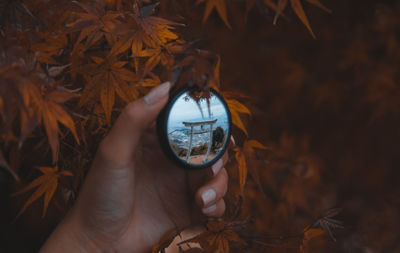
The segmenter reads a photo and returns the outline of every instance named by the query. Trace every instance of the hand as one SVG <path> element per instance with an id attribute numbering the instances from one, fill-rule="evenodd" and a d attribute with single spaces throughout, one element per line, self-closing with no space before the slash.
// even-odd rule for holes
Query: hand
<path id="1" fill-rule="evenodd" d="M 101 143 L 98 151 L 76 202 L 70 213 L 56 229 L 42 248 L 41 252 L 148 252 L 152 245 L 157 244 L 163 234 L 173 228 L 185 228 L 199 221 L 200 215 L 219 217 L 225 212 L 225 204 L 223 198 L 227 190 L 227 173 L 223 166 L 227 159 L 226 153 L 210 170 L 187 171 L 171 163 L 160 149 L 154 131 L 148 129 L 168 100 L 169 83 L 167 82 L 152 90 L 147 96 L 128 105 L 121 114 L 113 127 Z M 204 183 L 208 176 L 208 182 Z"/>

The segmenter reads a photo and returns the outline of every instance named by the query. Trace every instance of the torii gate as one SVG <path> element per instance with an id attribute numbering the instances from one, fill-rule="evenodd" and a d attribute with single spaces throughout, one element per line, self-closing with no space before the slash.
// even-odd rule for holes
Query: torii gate
<path id="1" fill-rule="evenodd" d="M 210 137 L 207 152 L 205 157 L 202 162 L 206 162 L 208 161 L 208 157 L 211 150 L 213 134 L 213 125 L 217 122 L 217 118 L 213 120 L 198 121 L 186 122 L 182 122 L 186 127 L 190 127 L 191 128 L 189 133 L 190 133 L 189 147 L 185 160 L 187 162 L 190 156 L 192 145 L 193 134 L 200 134 L 209 132 L 210 133 Z M 204 124 L 205 125 L 209 125 L 211 126 L 207 129 L 203 129 Z M 201 126 L 201 130 L 197 130 L 193 129 L 197 126 Z"/>

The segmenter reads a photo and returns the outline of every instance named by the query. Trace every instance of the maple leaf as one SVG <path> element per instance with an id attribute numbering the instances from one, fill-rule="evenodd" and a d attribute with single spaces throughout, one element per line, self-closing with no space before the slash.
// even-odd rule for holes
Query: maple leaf
<path id="1" fill-rule="evenodd" d="M 230 29 L 232 29 L 227 18 L 227 13 L 225 0 L 197 0 L 196 4 L 199 4 L 204 2 L 207 1 L 203 18 L 203 23 L 205 23 L 214 8 L 216 9 L 219 15 L 224 22 L 226 26 Z"/>
<path id="2" fill-rule="evenodd" d="M 47 92 L 43 97 L 37 83 L 28 83 L 21 85 L 21 91 L 27 111 L 21 111 L 21 128 L 22 136 L 25 136 L 32 128 L 36 124 L 32 120 L 44 125 L 52 152 L 53 161 L 56 162 L 58 158 L 59 144 L 58 136 L 60 131 L 59 128 L 58 123 L 62 124 L 71 131 L 77 143 L 79 144 L 79 139 L 76 131 L 74 122 L 68 113 L 63 108 L 61 104 L 77 96 L 76 94 L 68 90 L 59 87 L 59 88 L 49 92 Z"/>
<path id="3" fill-rule="evenodd" d="M 109 11 L 105 11 L 104 7 L 100 3 L 94 7 L 90 6 L 86 4 L 74 1 L 74 2 L 87 12 L 85 13 L 76 13 L 79 19 L 67 25 L 67 33 L 80 32 L 79 36 L 75 44 L 75 47 L 85 39 L 86 39 L 85 46 L 86 49 L 94 44 L 104 37 L 105 37 L 109 45 L 113 45 L 116 39 L 115 33 L 115 29 L 121 24 L 121 21 L 117 19 L 123 15 L 119 12 Z"/>
<path id="4" fill-rule="evenodd" d="M 57 35 L 48 32 L 39 34 L 44 40 L 45 41 L 32 45 L 31 50 L 41 53 L 39 55 L 38 61 L 43 63 L 52 64 L 60 64 L 52 57 L 62 54 L 62 53 L 68 44 L 68 40 L 66 35 L 62 34 L 57 34 Z"/>
<path id="5" fill-rule="evenodd" d="M 150 73 L 149 74 L 150 78 L 146 78 L 142 80 L 138 83 L 137 82 L 137 86 L 144 87 L 153 87 L 157 86 L 162 83 L 161 82 L 158 76 L 154 74 Z"/>
<path id="6" fill-rule="evenodd" d="M 213 75 L 209 82 L 210 87 L 215 89 L 215 90 L 219 91 L 220 83 L 220 71 L 221 59 L 218 55 L 217 57 L 217 61 L 215 66 L 214 69 Z"/>
<path id="7" fill-rule="evenodd" d="M 151 51 L 147 51 L 144 47 L 155 48 L 165 44 L 170 41 L 178 39 L 178 35 L 173 32 L 174 26 L 181 25 L 181 24 L 158 17 L 142 14 L 136 2 L 133 5 L 133 13 L 128 16 L 126 24 L 120 26 L 118 30 L 118 35 L 121 37 L 113 47 L 111 53 L 117 54 L 125 51 L 130 48 L 133 56 L 138 57 L 146 57 L 151 55 Z"/>
<path id="8" fill-rule="evenodd" d="M 291 6 L 293 10 L 301 21 L 306 27 L 309 31 L 313 38 L 317 38 L 316 37 L 311 27 L 308 19 L 303 8 L 302 4 L 300 0 L 278 0 L 277 4 L 275 6 L 274 3 L 273 4 L 271 0 L 265 0 L 266 4 L 271 8 L 276 11 L 276 12 L 273 23 L 274 25 L 277 23 L 278 17 L 282 15 L 283 12 L 287 5 L 288 1 L 290 1 Z M 331 13 L 331 10 L 329 9 L 325 6 L 318 0 L 306 0 L 307 2 L 316 6 L 327 12 Z"/>
<path id="9" fill-rule="evenodd" d="M 229 253 L 230 249 L 229 242 L 236 242 L 241 244 L 246 245 L 245 241 L 241 239 L 235 231 L 226 227 L 224 220 L 217 221 L 209 220 L 206 225 L 207 230 L 192 238 L 181 242 L 178 245 L 186 243 L 199 243 L 202 248 L 206 252 L 212 252 Z"/>
<path id="10" fill-rule="evenodd" d="M 150 58 L 146 61 L 143 72 L 143 77 L 151 71 L 160 63 L 168 69 L 172 68 L 174 64 L 174 55 L 183 51 L 183 42 L 174 41 L 158 47 L 158 48 L 154 49 L 150 49 L 147 51 L 151 51 L 152 56 L 151 54 Z"/>
<path id="11" fill-rule="evenodd" d="M 338 215 L 341 210 L 341 208 L 333 208 L 335 209 L 328 210 L 321 218 L 316 221 L 310 226 L 305 228 L 305 231 L 312 229 L 320 229 L 328 233 L 330 237 L 334 242 L 337 239 L 333 236 L 332 229 L 343 228 L 344 228 L 343 223 L 343 222 L 332 218 Z"/>
<path id="12" fill-rule="evenodd" d="M 128 103 L 137 98 L 139 94 L 135 87 L 129 84 L 138 82 L 139 80 L 135 73 L 124 67 L 129 62 L 123 61 L 119 61 L 114 55 L 109 55 L 104 58 L 92 56 L 94 63 L 86 65 L 82 70 L 88 82 L 85 87 L 79 103 L 81 106 L 93 102 L 99 97 L 105 114 L 107 123 L 111 125 L 111 115 L 115 100 L 115 92 L 124 102 Z"/>
<path id="13" fill-rule="evenodd" d="M 222 92 L 222 96 L 224 97 L 232 116 L 232 123 L 238 127 L 247 135 L 248 135 L 248 133 L 240 117 L 239 113 L 242 113 L 250 115 L 251 113 L 249 109 L 244 105 L 238 101 L 234 99 L 229 99 L 229 97 L 247 97 L 242 94 L 241 93 L 237 94 L 233 92 L 225 91 L 226 92 Z M 220 81 L 220 69 L 221 61 L 220 57 L 217 57 L 217 62 L 214 68 L 213 75 L 212 74 L 209 83 L 210 87 L 214 88 L 215 90 L 219 91 Z"/>
<path id="14" fill-rule="evenodd" d="M 290 0 L 291 2 L 291 6 L 294 11 L 299 18 L 305 26 L 306 26 L 313 38 L 317 38 L 316 37 L 311 27 L 307 17 L 305 13 L 301 3 L 300 0 Z M 279 0 L 281 1 L 283 0 Z"/>
<path id="15" fill-rule="evenodd" d="M 238 163 L 239 177 L 239 182 L 242 195 L 244 192 L 244 188 L 247 178 L 248 171 L 247 164 L 246 160 L 252 160 L 256 159 L 254 154 L 255 150 L 253 149 L 260 149 L 264 150 L 268 149 L 267 147 L 263 145 L 259 142 L 255 140 L 249 140 L 244 143 L 243 148 L 237 147 L 234 148 L 235 154 L 235 158 Z M 261 187 L 261 184 L 255 167 L 253 169 L 249 171 L 253 171 L 252 175 L 255 181 L 258 183 L 259 187 Z"/>
<path id="16" fill-rule="evenodd" d="M 57 188 L 58 184 L 58 179 L 62 176 L 73 176 L 72 172 L 66 171 L 58 171 L 58 166 L 53 167 L 36 167 L 44 174 L 37 178 L 28 185 L 19 191 L 13 194 L 14 196 L 22 194 L 36 187 L 38 188 L 35 191 L 25 203 L 23 207 L 17 215 L 17 218 L 34 202 L 39 198 L 44 195 L 44 201 L 42 217 L 43 218 L 45 217 L 49 203 L 53 196 Z"/>
<path id="17" fill-rule="evenodd" d="M 246 135 L 247 137 L 248 133 L 240 117 L 240 113 L 251 115 L 251 113 L 249 109 L 241 103 L 238 101 L 233 99 L 229 99 L 225 97 L 225 100 L 228 106 L 231 113 L 232 119 L 232 123 L 241 129 Z"/>
<path id="18" fill-rule="evenodd" d="M 169 246 L 177 235 L 179 235 L 178 231 L 174 228 L 169 230 L 168 230 L 160 239 L 158 244 L 153 246 L 152 249 L 152 253 L 157 253 L 161 251 L 162 251 Z"/>
<path id="19" fill-rule="evenodd" d="M 177 39 L 179 35 L 177 35 L 171 31 L 176 25 L 183 25 L 178 23 L 161 18 L 160 17 L 150 16 L 140 12 L 140 11 L 138 6 L 136 2 L 133 6 L 133 16 L 137 24 L 153 41 L 159 45 L 165 44 L 168 41 Z"/>

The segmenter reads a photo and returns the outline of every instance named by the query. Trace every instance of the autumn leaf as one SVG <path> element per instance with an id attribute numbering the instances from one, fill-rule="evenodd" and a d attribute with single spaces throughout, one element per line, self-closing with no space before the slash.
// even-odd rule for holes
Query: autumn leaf
<path id="1" fill-rule="evenodd" d="M 137 82 L 137 86 L 144 87 L 153 87 L 158 86 L 161 82 L 158 76 L 151 73 L 149 73 L 149 77 L 142 80 L 138 83 Z"/>
<path id="2" fill-rule="evenodd" d="M 166 232 L 161 238 L 158 244 L 153 246 L 152 249 L 152 253 L 157 253 L 163 250 L 169 246 L 177 235 L 179 234 L 178 231 L 174 228 Z"/>
<path id="3" fill-rule="evenodd" d="M 29 191 L 34 188 L 37 187 L 35 191 L 25 203 L 23 207 L 20 211 L 17 216 L 18 217 L 35 201 L 42 196 L 44 196 L 44 201 L 42 217 L 43 218 L 45 217 L 49 203 L 53 196 L 57 188 L 58 184 L 58 179 L 62 176 L 73 176 L 72 172 L 66 171 L 58 171 L 58 166 L 54 167 L 38 167 L 38 169 L 44 174 L 37 178 L 28 185 L 19 191 L 13 194 L 14 196 L 22 194 Z"/>
<path id="4" fill-rule="evenodd" d="M 239 182 L 242 195 L 244 192 L 244 187 L 246 183 L 248 171 L 252 171 L 252 175 L 254 179 L 259 185 L 260 187 L 260 183 L 256 168 L 252 168 L 251 170 L 247 168 L 248 162 L 245 160 L 252 160 L 256 159 L 254 154 L 255 150 L 253 149 L 260 149 L 264 150 L 268 149 L 268 148 L 259 142 L 255 140 L 249 140 L 244 143 L 243 148 L 237 147 L 234 148 L 235 154 L 235 158 L 238 164 L 239 176 Z"/>
<path id="5" fill-rule="evenodd" d="M 300 1 L 301 0 L 290 0 L 291 2 L 291 6 L 294 11 L 299 18 L 305 26 L 306 26 L 313 38 L 317 38 L 316 37 L 310 25 L 307 17 L 305 13 L 302 5 Z"/>
<path id="6" fill-rule="evenodd" d="M 249 109 L 244 105 L 238 101 L 234 99 L 228 99 L 234 95 L 239 95 L 239 97 L 245 97 L 244 95 L 240 94 L 236 94 L 232 92 L 226 91 L 225 91 L 221 93 L 225 99 L 226 102 L 230 111 L 232 119 L 232 123 L 238 127 L 247 135 L 248 135 L 248 133 L 240 117 L 240 113 L 251 115 L 251 113 Z M 210 87 L 215 89 L 215 90 L 219 91 L 220 81 L 220 70 L 221 60 L 218 56 L 217 61 L 217 62 L 214 68 L 213 74 L 210 79 L 209 82 Z"/>
<path id="7" fill-rule="evenodd" d="M 183 48 L 183 42 L 180 42 L 174 41 L 158 47 L 158 48 L 154 49 L 150 49 L 147 51 L 150 51 L 152 55 L 149 58 L 146 62 L 144 68 L 143 72 L 143 76 L 147 75 L 150 72 L 160 63 L 168 69 L 172 69 L 172 68 L 174 64 L 174 55 L 179 53 L 182 52 Z"/>
<path id="8" fill-rule="evenodd" d="M 229 253 L 230 249 L 229 242 L 235 242 L 246 246 L 246 242 L 239 237 L 239 236 L 234 230 L 227 228 L 225 223 L 223 220 L 217 221 L 209 220 L 206 225 L 207 230 L 192 238 L 181 242 L 178 244 L 191 243 L 189 242 L 195 243 L 199 243 L 202 249 L 206 252 L 210 252 Z"/>
<path id="9" fill-rule="evenodd" d="M 133 5 L 133 13 L 128 16 L 126 24 L 120 25 L 117 34 L 121 37 L 111 50 L 112 54 L 118 54 L 130 48 L 133 56 L 138 57 L 146 57 L 151 55 L 145 48 L 155 49 L 162 45 L 166 44 L 168 42 L 178 39 L 178 35 L 173 32 L 174 26 L 182 25 L 159 17 L 151 16 L 144 16 L 140 11 L 139 7 L 136 2 Z"/>
<path id="10" fill-rule="evenodd" d="M 109 45 L 113 45 L 116 39 L 114 32 L 117 26 L 121 25 L 121 21 L 117 19 L 122 16 L 122 13 L 111 11 L 105 11 L 104 7 L 99 4 L 94 7 L 83 3 L 74 1 L 74 2 L 87 12 L 85 13 L 75 13 L 79 18 L 75 21 L 67 25 L 68 27 L 67 32 L 70 33 L 76 32 L 80 32 L 79 36 L 75 44 L 75 47 L 85 39 L 86 39 L 85 46 L 86 49 L 90 47 L 104 37 L 105 37 Z"/>
<path id="11" fill-rule="evenodd" d="M 244 105 L 238 101 L 233 99 L 229 99 L 225 97 L 225 100 L 231 113 L 232 119 L 232 123 L 238 127 L 247 135 L 248 135 L 248 133 L 240 117 L 240 113 L 245 114 L 251 115 L 251 113 L 249 109 Z"/>
<path id="12" fill-rule="evenodd" d="M 58 136 L 60 131 L 59 128 L 58 123 L 62 124 L 71 131 L 77 143 L 79 144 L 79 139 L 76 131 L 74 122 L 70 116 L 61 105 L 63 103 L 77 96 L 78 95 L 65 89 L 57 89 L 47 92 L 42 98 L 39 88 L 34 84 L 26 84 L 21 86 L 21 91 L 23 95 L 24 102 L 29 111 L 22 111 L 21 129 L 23 135 L 27 134 L 30 130 L 29 123 L 33 118 L 36 118 L 38 124 L 42 124 L 44 125 L 52 152 L 52 157 L 54 162 L 58 161 L 59 141 Z"/>
<path id="13" fill-rule="evenodd" d="M 293 10 L 301 21 L 306 27 L 309 31 L 313 38 L 317 38 L 316 37 L 311 27 L 302 5 L 301 0 L 278 0 L 277 4 L 274 3 L 270 0 L 265 0 L 266 5 L 268 6 L 276 12 L 275 15 L 274 19 L 273 24 L 276 25 L 278 18 L 283 15 L 283 11 L 284 11 L 287 5 L 288 1 L 290 1 L 291 6 Z M 329 13 L 331 13 L 331 10 L 329 9 L 318 0 L 306 0 L 307 2 L 316 6 Z"/>
<path id="14" fill-rule="evenodd" d="M 332 13 L 332 11 L 324 5 L 318 0 L 305 0 L 308 2 L 311 4 L 312 4 L 329 13 Z"/>
<path id="15" fill-rule="evenodd" d="M 276 13 L 274 19 L 273 24 L 276 25 L 278 19 L 282 14 L 287 5 L 287 1 L 289 0 L 278 0 Z"/>
<path id="16" fill-rule="evenodd" d="M 332 218 L 338 215 L 341 210 L 341 208 L 335 208 L 327 211 L 321 218 L 316 221 L 310 226 L 305 228 L 305 232 L 306 231 L 314 229 L 320 229 L 329 234 L 330 238 L 334 241 L 336 241 L 336 239 L 333 234 L 332 229 L 336 229 L 339 228 L 343 229 L 344 228 L 344 224 L 343 222 Z"/>
<path id="17" fill-rule="evenodd" d="M 54 56 L 61 55 L 65 48 L 68 44 L 68 40 L 66 35 L 62 34 L 57 34 L 57 35 L 50 33 L 44 33 L 40 34 L 44 41 L 33 45 L 31 49 L 34 51 L 39 52 L 39 56 L 38 61 L 43 63 L 52 64 L 58 65 L 59 63 L 52 57 Z"/>
<path id="18" fill-rule="evenodd" d="M 203 18 L 203 22 L 204 24 L 207 20 L 213 9 L 215 8 L 221 18 L 224 22 L 226 26 L 230 29 L 232 29 L 227 18 L 227 13 L 225 0 L 197 0 L 196 4 L 198 4 L 202 3 L 206 1 L 206 5 L 204 14 Z"/>
<path id="19" fill-rule="evenodd" d="M 128 103 L 137 98 L 139 94 L 135 86 L 130 85 L 139 81 L 139 79 L 134 72 L 133 72 L 124 66 L 129 62 L 125 61 L 119 61 L 114 55 L 110 55 L 104 58 L 92 56 L 93 63 L 89 64 L 83 67 L 82 72 L 85 76 L 88 82 L 85 87 L 80 100 L 79 105 L 81 106 L 97 102 L 96 98 L 99 98 L 105 114 L 107 123 L 111 125 L 111 115 L 115 100 L 115 93 L 125 102 Z"/>

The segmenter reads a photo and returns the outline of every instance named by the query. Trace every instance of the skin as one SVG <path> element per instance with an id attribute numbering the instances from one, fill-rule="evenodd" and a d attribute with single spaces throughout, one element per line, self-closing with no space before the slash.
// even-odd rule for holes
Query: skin
<path id="1" fill-rule="evenodd" d="M 152 246 L 158 243 L 161 237 L 172 228 L 182 229 L 198 223 L 207 217 L 219 217 L 225 212 L 225 204 L 223 198 L 227 190 L 228 174 L 223 166 L 228 158 L 226 154 L 210 169 L 194 171 L 188 171 L 174 165 L 161 151 L 154 130 L 154 121 L 160 111 L 165 105 L 168 99 L 169 82 L 154 89 L 143 99 L 138 100 L 130 104 L 124 109 L 111 130 L 101 143 L 78 198 L 71 211 L 50 236 L 40 252 L 149 252 Z M 202 195 L 211 189 L 215 192 L 215 196 L 206 204 Z"/>

